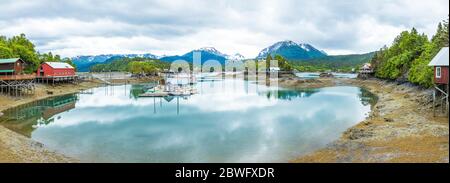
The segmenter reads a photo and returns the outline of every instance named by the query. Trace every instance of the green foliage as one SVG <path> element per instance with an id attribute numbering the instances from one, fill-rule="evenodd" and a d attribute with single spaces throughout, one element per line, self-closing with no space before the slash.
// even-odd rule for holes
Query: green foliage
<path id="1" fill-rule="evenodd" d="M 12 49 L 11 49 L 5 45 L 1 45 L 0 43 L 0 58 L 10 58 L 14 57 L 14 55 L 12 51 Z"/>
<path id="2" fill-rule="evenodd" d="M 292 71 L 293 69 L 293 68 L 289 62 L 284 58 L 280 55 L 276 55 L 273 59 L 278 61 L 278 67 L 279 67 L 281 71 Z"/>
<path id="3" fill-rule="evenodd" d="M 0 36 L 0 58 L 20 58 L 26 62 L 27 64 L 25 68 L 25 73 L 31 73 L 35 72 L 42 62 L 52 61 L 53 62 L 66 62 L 74 66 L 71 60 L 68 58 L 61 59 L 60 55 L 53 55 L 51 52 L 42 54 L 38 53 L 35 49 L 35 45 L 31 41 L 26 38 L 25 34 L 19 34 L 21 35 L 11 37 L 9 39 L 4 36 Z"/>
<path id="4" fill-rule="evenodd" d="M 170 65 L 169 63 L 158 60 L 143 58 L 137 57 L 135 58 L 121 58 L 112 60 L 110 63 L 101 64 L 97 64 L 93 66 L 90 68 L 91 72 L 117 71 L 126 72 L 130 72 L 134 74 L 155 74 L 155 73 L 164 69 L 169 69 Z"/>
<path id="5" fill-rule="evenodd" d="M 344 72 L 351 72 L 358 69 L 359 67 L 368 62 L 376 55 L 375 52 L 365 54 L 345 55 L 329 56 L 321 58 L 307 60 L 295 61 L 290 62 L 296 70 L 303 72 L 323 72 L 327 71 Z"/>
<path id="6" fill-rule="evenodd" d="M 407 81 L 426 87 L 431 87 L 433 84 L 433 68 L 429 67 L 428 64 L 439 51 L 443 47 L 448 46 L 448 20 L 438 25 L 437 32 L 430 41 L 428 39 L 426 35 L 418 33 L 416 29 L 413 28 L 410 32 L 406 31 L 402 32 L 394 41 L 391 47 L 384 47 L 377 52 L 371 61 L 372 65 L 374 68 L 376 77 L 395 80 Z"/>
<path id="7" fill-rule="evenodd" d="M 270 67 L 270 61 L 273 60 L 273 59 L 269 53 L 266 58 L 266 67 Z"/>

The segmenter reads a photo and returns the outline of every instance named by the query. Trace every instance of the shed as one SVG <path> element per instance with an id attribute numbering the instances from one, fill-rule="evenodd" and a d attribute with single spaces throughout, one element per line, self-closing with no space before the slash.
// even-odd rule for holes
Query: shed
<path id="1" fill-rule="evenodd" d="M 439 52 L 432 60 L 429 64 L 429 66 L 433 66 L 434 68 L 434 80 L 436 84 L 448 84 L 449 82 L 449 48 L 447 47 L 443 47 Z"/>
<path id="2" fill-rule="evenodd" d="M 9 59 L 0 59 L 0 75 L 17 75 L 22 74 L 25 66 L 25 62 L 22 59 L 18 58 L 11 58 Z"/>
<path id="3" fill-rule="evenodd" d="M 62 62 L 45 62 L 41 64 L 41 65 L 38 69 L 37 76 L 42 77 L 68 77 L 75 76 L 75 68 L 73 67 L 69 64 Z"/>

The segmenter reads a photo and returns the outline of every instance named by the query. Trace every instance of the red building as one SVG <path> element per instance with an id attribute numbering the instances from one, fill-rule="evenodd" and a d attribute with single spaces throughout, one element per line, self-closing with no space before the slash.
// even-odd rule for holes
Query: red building
<path id="1" fill-rule="evenodd" d="M 44 62 L 39 68 L 37 72 L 37 76 L 42 77 L 66 77 L 75 76 L 75 68 L 70 65 L 66 63 L 60 62 Z"/>
<path id="2" fill-rule="evenodd" d="M 429 66 L 433 66 L 434 68 L 434 80 L 436 84 L 443 84 L 448 85 L 449 83 L 449 48 L 447 47 L 445 47 L 440 50 L 440 51 L 432 60 L 429 64 Z"/>

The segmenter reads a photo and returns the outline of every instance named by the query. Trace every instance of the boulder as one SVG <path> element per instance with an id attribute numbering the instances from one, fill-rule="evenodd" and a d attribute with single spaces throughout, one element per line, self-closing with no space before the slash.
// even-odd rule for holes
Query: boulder
<path id="1" fill-rule="evenodd" d="M 324 77 L 331 78 L 335 76 L 331 73 L 322 73 L 318 76 L 320 77 Z"/>

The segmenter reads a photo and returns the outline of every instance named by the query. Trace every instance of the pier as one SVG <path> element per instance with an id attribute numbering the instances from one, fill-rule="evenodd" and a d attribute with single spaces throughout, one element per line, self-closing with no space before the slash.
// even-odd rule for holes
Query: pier
<path id="1" fill-rule="evenodd" d="M 24 74 L 20 75 L 0 75 L 0 93 L 3 94 L 16 97 L 22 96 L 28 94 L 34 94 L 35 88 L 35 80 L 36 76 L 31 74 Z"/>

